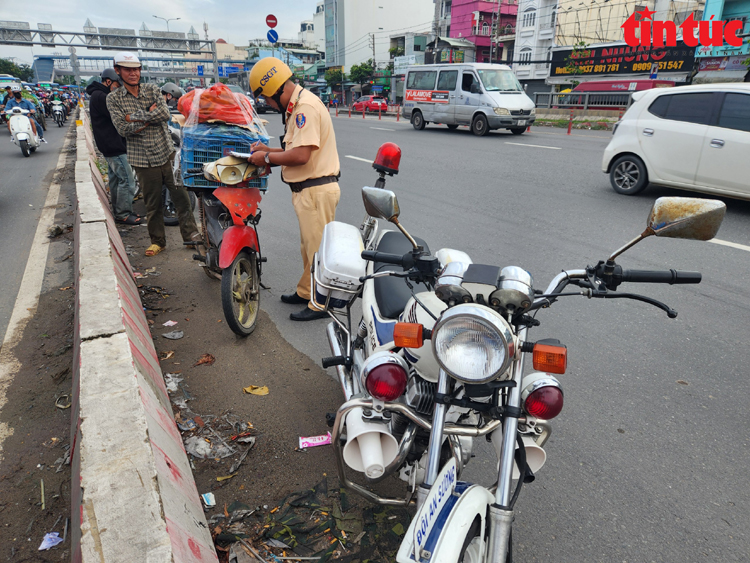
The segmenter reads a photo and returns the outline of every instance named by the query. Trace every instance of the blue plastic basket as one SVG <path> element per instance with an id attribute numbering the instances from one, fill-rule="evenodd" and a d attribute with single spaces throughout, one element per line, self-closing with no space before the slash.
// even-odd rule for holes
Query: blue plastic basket
<path id="1" fill-rule="evenodd" d="M 181 170 L 183 177 L 183 186 L 194 188 L 217 188 L 224 185 L 218 182 L 210 181 L 201 176 L 184 178 L 188 174 L 187 170 L 199 168 L 206 163 L 212 162 L 228 155 L 232 151 L 244 153 L 250 153 L 252 143 L 258 140 L 268 144 L 268 139 L 260 138 L 255 140 L 239 135 L 221 135 L 207 134 L 203 131 L 197 135 L 191 134 L 189 130 L 183 130 L 183 136 L 181 148 Z M 268 185 L 268 177 L 250 179 L 247 187 L 256 187 L 266 192 Z"/>

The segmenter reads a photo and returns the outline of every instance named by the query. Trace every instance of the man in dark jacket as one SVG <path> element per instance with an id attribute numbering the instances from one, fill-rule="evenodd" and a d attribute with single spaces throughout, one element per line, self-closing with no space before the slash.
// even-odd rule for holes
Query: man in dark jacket
<path id="1" fill-rule="evenodd" d="M 117 222 L 130 225 L 136 225 L 141 224 L 141 218 L 133 213 L 132 204 L 136 189 L 133 171 L 128 161 L 126 141 L 118 132 L 112 122 L 111 116 L 106 104 L 106 97 L 112 91 L 121 86 L 120 79 L 113 68 L 103 70 L 101 77 L 101 82 L 92 82 L 85 91 L 91 96 L 89 105 L 92 125 L 96 145 L 107 161 L 110 193 L 113 212 Z"/>

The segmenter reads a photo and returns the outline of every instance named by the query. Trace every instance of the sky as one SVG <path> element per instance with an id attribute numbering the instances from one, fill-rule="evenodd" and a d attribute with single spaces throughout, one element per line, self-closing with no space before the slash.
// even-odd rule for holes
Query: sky
<path id="1" fill-rule="evenodd" d="M 277 0 L 262 2 L 258 0 L 135 0 L 77 0 L 46 3 L 0 0 L 0 21 L 29 21 L 31 29 L 37 29 L 37 23 L 49 23 L 55 31 L 72 31 L 81 32 L 87 18 L 97 27 L 134 29 L 137 33 L 143 23 L 152 31 L 167 31 L 165 22 L 152 16 L 182 19 L 169 22 L 169 30 L 187 33 L 191 26 L 204 38 L 203 25 L 204 21 L 209 25 L 209 39 L 222 39 L 237 45 L 247 45 L 249 39 L 264 38 L 269 28 L 264 21 L 269 13 L 275 15 L 278 21 L 276 30 L 281 38 L 297 39 L 300 21 L 311 20 L 318 0 Z M 65 47 L 48 48 L 38 47 L 32 48 L 0 45 L 0 58 L 17 57 L 14 62 L 32 64 L 33 55 L 51 54 L 55 51 L 66 51 Z M 91 51 L 90 54 L 101 56 L 101 51 Z M 85 54 L 84 49 L 79 49 L 77 55 Z"/>

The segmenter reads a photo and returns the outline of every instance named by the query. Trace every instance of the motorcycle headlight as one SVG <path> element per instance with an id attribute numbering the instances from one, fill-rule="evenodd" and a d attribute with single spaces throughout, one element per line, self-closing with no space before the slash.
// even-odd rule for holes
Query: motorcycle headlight
<path id="1" fill-rule="evenodd" d="M 505 108 L 496 107 L 492 109 L 496 115 L 510 115 L 510 111 L 509 110 Z"/>
<path id="2" fill-rule="evenodd" d="M 433 352 L 440 366 L 453 378 L 464 383 L 481 384 L 498 378 L 507 370 L 515 354 L 515 344 L 511 327 L 502 316 L 490 309 L 472 304 L 460 304 L 445 311 L 433 330 L 432 339 Z"/>

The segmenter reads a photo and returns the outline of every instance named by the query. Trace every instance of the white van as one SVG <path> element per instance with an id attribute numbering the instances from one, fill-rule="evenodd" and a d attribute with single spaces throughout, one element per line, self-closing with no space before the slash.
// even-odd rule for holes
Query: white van
<path id="1" fill-rule="evenodd" d="M 474 63 L 453 63 L 412 66 L 408 68 L 405 78 L 405 90 L 402 116 L 409 118 L 415 129 L 422 130 L 428 123 L 445 124 L 452 130 L 463 124 L 469 126 L 475 135 L 482 136 L 491 130 L 504 128 L 519 136 L 535 121 L 535 104 L 526 94 L 509 66 L 496 64 Z"/>

